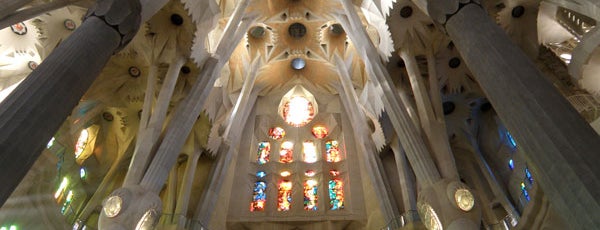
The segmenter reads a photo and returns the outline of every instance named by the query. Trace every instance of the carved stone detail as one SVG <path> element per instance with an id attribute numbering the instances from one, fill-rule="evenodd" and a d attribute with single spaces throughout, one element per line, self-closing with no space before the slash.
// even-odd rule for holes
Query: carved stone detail
<path id="1" fill-rule="evenodd" d="M 121 41 L 120 45 L 115 52 L 119 51 L 127 45 L 133 38 L 136 35 L 141 23 L 141 5 L 139 0 L 99 0 L 94 6 L 89 9 L 85 19 L 93 16 L 101 19 L 108 25 L 114 28 L 121 36 Z"/>
<path id="2" fill-rule="evenodd" d="M 445 0 L 441 1 L 437 0 L 429 0 L 427 6 L 429 15 L 433 20 L 439 29 L 445 32 L 445 25 L 448 20 L 461 9 L 466 5 L 473 4 L 480 5 L 481 0 Z"/>

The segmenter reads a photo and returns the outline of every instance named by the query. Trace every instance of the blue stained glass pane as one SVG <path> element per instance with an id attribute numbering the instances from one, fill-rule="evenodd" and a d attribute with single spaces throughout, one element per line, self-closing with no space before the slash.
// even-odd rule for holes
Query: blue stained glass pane
<path id="1" fill-rule="evenodd" d="M 252 200 L 250 207 L 250 211 L 264 211 L 266 200 L 266 188 L 267 186 L 265 182 L 260 181 L 255 183 L 253 191 L 253 195 Z"/>
<path id="2" fill-rule="evenodd" d="M 533 184 L 533 179 L 531 174 L 529 170 L 527 169 L 529 168 L 525 168 L 525 175 L 527 179 L 530 184 Z"/>
<path id="3" fill-rule="evenodd" d="M 329 190 L 330 206 L 330 210 L 334 210 L 343 209 L 344 207 L 343 183 L 340 179 L 334 179 L 329 181 L 328 186 Z"/>
<path id="4" fill-rule="evenodd" d="M 263 171 L 258 171 L 256 174 L 257 177 L 260 178 L 264 178 L 266 175 L 267 174 Z"/>
<path id="5" fill-rule="evenodd" d="M 510 145 L 514 148 L 518 147 L 517 146 L 517 145 L 514 139 L 511 134 L 507 132 L 506 135 Z"/>
<path id="6" fill-rule="evenodd" d="M 514 169 L 514 163 L 513 159 L 510 159 L 508 163 L 509 168 L 512 170 Z"/>
<path id="7" fill-rule="evenodd" d="M 530 201 L 530 197 L 527 190 L 522 190 L 523 192 L 523 194 L 527 201 Z"/>

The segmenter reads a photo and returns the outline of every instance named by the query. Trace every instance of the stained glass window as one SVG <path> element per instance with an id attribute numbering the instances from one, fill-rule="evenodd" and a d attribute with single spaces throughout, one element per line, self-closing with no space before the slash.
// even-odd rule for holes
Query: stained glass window
<path id="1" fill-rule="evenodd" d="M 279 140 L 285 137 L 286 133 L 284 129 L 280 127 L 269 128 L 269 137 L 275 140 Z"/>
<path id="2" fill-rule="evenodd" d="M 335 178 L 336 179 L 329 180 L 328 186 L 329 190 L 330 208 L 330 210 L 336 210 L 343 209 L 344 201 L 343 187 L 343 183 L 341 179 Z"/>
<path id="3" fill-rule="evenodd" d="M 315 163 L 317 160 L 317 155 L 318 157 L 317 150 L 317 149 L 313 141 L 307 141 L 303 142 L 303 158 L 304 162 L 311 163 Z"/>
<path id="4" fill-rule="evenodd" d="M 264 164 L 268 162 L 269 162 L 270 148 L 270 143 L 268 142 L 260 142 L 259 144 L 258 142 L 257 160 L 258 164 Z"/>
<path id="5" fill-rule="evenodd" d="M 292 189 L 292 182 L 288 180 L 283 180 L 279 182 L 278 193 L 278 203 L 277 210 L 280 211 L 289 211 L 291 207 L 292 197 L 292 193 L 291 195 Z"/>
<path id="6" fill-rule="evenodd" d="M 313 136 L 314 136 L 319 139 L 325 138 L 328 134 L 328 130 L 325 126 L 321 125 L 317 125 L 312 128 L 312 132 Z"/>
<path id="7" fill-rule="evenodd" d="M 339 142 L 336 140 L 328 140 L 325 145 L 326 149 L 326 161 L 329 162 L 338 162 L 341 160 L 340 155 L 339 146 Z"/>
<path id="8" fill-rule="evenodd" d="M 317 194 L 318 182 L 313 179 L 309 179 L 305 181 L 304 186 L 304 210 L 309 210 L 316 211 L 317 209 L 317 198 L 318 200 Z"/>
<path id="9" fill-rule="evenodd" d="M 54 145 L 55 141 L 55 137 L 52 137 L 49 141 L 46 146 L 47 149 L 49 149 Z"/>
<path id="10" fill-rule="evenodd" d="M 314 118 L 315 114 L 315 110 L 312 103 L 306 98 L 302 96 L 295 96 L 285 103 L 283 108 L 282 115 L 285 121 L 289 124 L 295 127 L 300 127 L 305 125 L 310 122 Z"/>
<path id="11" fill-rule="evenodd" d="M 340 172 L 337 170 L 330 170 L 329 172 L 332 177 L 336 177 L 340 175 Z"/>
<path id="12" fill-rule="evenodd" d="M 256 174 L 258 181 L 254 184 L 252 201 L 250 205 L 250 210 L 251 212 L 258 211 L 264 211 L 266 202 L 266 192 L 267 184 L 263 181 L 267 174 L 263 171 L 258 171 Z"/>
<path id="13" fill-rule="evenodd" d="M 264 178 L 266 175 L 267 174 L 263 171 L 259 171 L 256 173 L 256 177 L 259 178 Z"/>
<path id="14" fill-rule="evenodd" d="M 528 193 L 528 190 L 524 182 L 520 182 L 522 183 L 520 184 L 523 197 L 525 198 L 527 202 L 530 201 L 530 197 Z"/>
<path id="15" fill-rule="evenodd" d="M 514 169 L 514 163 L 513 159 L 509 159 L 508 165 L 511 171 L 512 170 Z"/>
<path id="16" fill-rule="evenodd" d="M 280 157 L 279 161 L 282 163 L 289 163 L 293 161 L 293 150 L 294 146 L 293 142 L 287 141 L 286 141 L 281 144 L 280 153 Z"/>
<path id="17" fill-rule="evenodd" d="M 87 130 L 85 129 L 84 128 L 81 132 L 79 137 L 75 145 L 75 151 L 74 153 L 76 158 L 78 158 L 83 152 L 89 141 L 88 140 L 89 134 Z"/>
<path id="18" fill-rule="evenodd" d="M 261 181 L 257 181 L 254 185 L 252 201 L 250 207 L 250 211 L 254 212 L 255 211 L 264 211 L 266 202 L 266 191 L 267 185 L 265 182 Z"/>
<path id="19" fill-rule="evenodd" d="M 85 167 L 81 167 L 80 170 L 80 179 L 85 180 L 87 177 L 87 171 Z"/>
<path id="20" fill-rule="evenodd" d="M 68 192 L 64 202 L 61 208 L 61 214 L 65 214 L 66 211 L 69 207 L 72 201 L 73 197 L 73 192 L 72 190 L 68 190 L 70 191 Z"/>
<path id="21" fill-rule="evenodd" d="M 533 183 L 534 181 L 532 176 L 531 173 L 527 167 L 526 167 L 524 171 L 525 171 L 525 176 L 527 180 L 529 183 L 529 184 L 533 185 Z"/>
<path id="22" fill-rule="evenodd" d="M 287 177 L 291 175 L 291 172 L 287 171 L 283 171 L 279 174 L 283 177 Z"/>
<path id="23" fill-rule="evenodd" d="M 512 136 L 509 132 L 506 132 L 506 135 L 509 143 L 512 148 L 516 148 L 517 147 L 517 143 L 516 142 Z"/>
<path id="24" fill-rule="evenodd" d="M 63 196 L 63 195 L 66 190 L 69 183 L 69 181 L 67 177 L 64 177 L 62 181 L 59 186 L 54 195 L 54 198 L 58 200 L 59 198 L 59 197 Z"/>

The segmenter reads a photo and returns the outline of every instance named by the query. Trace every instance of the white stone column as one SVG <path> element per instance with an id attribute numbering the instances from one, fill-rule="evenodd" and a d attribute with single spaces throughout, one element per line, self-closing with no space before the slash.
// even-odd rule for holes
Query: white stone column
<path id="1" fill-rule="evenodd" d="M 165 131 L 164 137 L 149 167 L 140 183 L 140 185 L 147 189 L 156 193 L 161 189 L 170 169 L 174 164 L 192 128 L 193 124 L 197 119 L 212 88 L 223 66 L 229 59 L 237 44 L 245 34 L 248 29 L 253 23 L 256 17 L 241 18 L 250 1 L 246 0 L 239 4 L 239 8 L 235 10 L 239 15 L 235 15 L 230 18 L 234 20 L 240 19 L 236 22 L 230 21 L 217 48 L 217 58 L 210 58 L 205 62 L 200 75 L 190 92 L 177 108 L 169 125 Z"/>
<path id="2" fill-rule="evenodd" d="M 600 168 L 596 164 L 600 159 L 600 138 L 567 101 L 542 74 L 525 54 L 511 42 L 507 35 L 488 15 L 479 5 L 471 2 L 460 4 L 458 0 L 451 0 L 439 5 L 437 1 L 429 1 L 429 13 L 449 34 L 465 62 L 477 80 L 502 121 L 517 141 L 522 152 L 527 158 L 529 167 L 537 173 L 536 181 L 552 203 L 558 213 L 575 229 L 593 229 L 600 225 Z"/>
<path id="3" fill-rule="evenodd" d="M 164 208 L 162 218 L 163 226 L 170 225 L 173 221 L 178 194 L 177 196 L 177 182 L 178 176 L 177 172 L 178 168 L 176 164 L 170 171 L 166 185 L 166 198 L 163 204 Z"/>
<path id="4" fill-rule="evenodd" d="M 226 177 L 229 170 L 233 165 L 234 159 L 236 159 L 238 154 L 239 144 L 242 138 L 240 131 L 236 129 L 232 130 L 232 127 L 238 128 L 244 127 L 256 102 L 260 89 L 254 87 L 254 85 L 261 62 L 259 58 L 254 60 L 251 69 L 246 76 L 242 89 L 234 107 L 229 117 L 227 126 L 223 135 L 223 142 L 218 152 L 218 159 L 214 166 L 209 179 L 209 183 L 204 192 L 196 211 L 195 219 L 208 226 L 215 208 L 223 183 L 223 178 Z"/>
<path id="5" fill-rule="evenodd" d="M 3 183 L 0 193 L 0 204 L 4 202 L 18 184 L 42 151 L 46 144 L 79 101 L 81 97 L 99 74 L 111 55 L 120 48 L 127 44 L 137 31 L 140 20 L 140 6 L 137 0 L 126 0 L 124 1 L 99 1 L 79 28 L 68 38 L 59 45 L 0 105 L 0 179 Z"/>
<path id="6" fill-rule="evenodd" d="M 195 152 L 188 155 L 186 166 L 181 185 L 179 191 L 175 210 L 174 214 L 173 223 L 177 224 L 177 229 L 183 230 L 187 221 L 187 216 L 186 216 L 189 205 L 190 196 L 194 180 L 194 176 L 196 171 L 198 160 L 201 154 L 200 152 Z"/>
<path id="7" fill-rule="evenodd" d="M 402 149 L 398 139 L 393 139 L 390 144 L 390 148 L 392 149 L 394 156 L 398 173 L 400 186 L 401 190 L 402 202 L 404 209 L 402 215 L 404 219 L 404 223 L 412 222 L 416 221 L 414 215 L 416 212 L 416 202 L 417 194 L 416 183 L 412 179 L 410 175 L 410 166 Z"/>
<path id="8" fill-rule="evenodd" d="M 396 132 L 409 160 L 417 178 L 417 182 L 426 187 L 440 180 L 440 175 L 434 164 L 429 152 L 414 123 L 409 116 L 393 85 L 391 78 L 383 66 L 375 48 L 368 36 L 357 14 L 353 4 L 348 0 L 341 0 L 348 18 L 338 17 L 338 21 L 343 25 L 354 44 L 358 49 L 367 70 L 372 81 L 378 85 L 382 90 L 383 101 L 393 127 Z"/>
<path id="9" fill-rule="evenodd" d="M 152 151 L 159 146 L 159 138 L 164 128 L 168 110 L 176 83 L 179 76 L 181 67 L 183 66 L 186 60 L 184 56 L 180 55 L 176 55 L 173 61 L 169 66 L 162 86 L 154 108 L 142 111 L 143 118 L 140 123 L 140 126 L 132 161 L 124 181 L 124 185 L 130 185 L 139 183 L 152 159 Z M 156 72 L 154 72 L 156 67 L 151 67 L 147 85 L 147 89 L 156 84 Z M 153 89 L 145 95 L 144 107 L 150 107 L 153 101 Z M 152 116 L 147 118 L 149 112 Z M 146 119 L 149 119 L 146 124 Z"/>
<path id="10" fill-rule="evenodd" d="M 385 180 L 385 172 L 381 166 L 378 157 L 377 149 L 371 137 L 371 133 L 366 122 L 366 117 L 363 110 L 358 106 L 359 102 L 350 77 L 348 68 L 340 57 L 335 55 L 337 71 L 340 77 L 341 87 L 336 87 L 339 94 L 344 108 L 351 121 L 351 124 L 355 138 L 360 151 L 358 155 L 362 158 L 368 171 L 369 176 L 376 192 L 378 196 L 377 201 L 379 204 L 386 223 L 390 223 L 400 216 L 395 202 L 391 196 L 391 188 L 387 184 Z"/>
<path id="11" fill-rule="evenodd" d="M 458 181 L 459 177 L 454 158 L 450 146 L 446 131 L 445 121 L 443 113 L 436 113 L 430 96 L 422 80 L 421 73 L 415 59 L 415 55 L 409 47 L 404 47 L 399 50 L 399 55 L 404 61 L 414 95 L 420 119 L 420 124 L 428 141 L 428 143 L 438 169 L 442 177 Z M 429 78 L 437 82 L 437 76 L 430 74 Z M 441 101 L 440 104 L 435 106 L 441 108 Z M 440 91 L 437 87 L 434 90 Z"/>

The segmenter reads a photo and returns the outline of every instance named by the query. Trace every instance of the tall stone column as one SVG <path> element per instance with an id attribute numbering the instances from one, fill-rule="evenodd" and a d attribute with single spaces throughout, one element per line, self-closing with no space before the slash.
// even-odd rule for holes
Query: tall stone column
<path id="1" fill-rule="evenodd" d="M 140 23 L 140 14 L 141 6 L 137 0 L 124 0 L 120 1 L 99 1 L 89 12 L 87 18 L 77 30 L 57 47 L 0 105 L 0 181 L 4 182 L 0 190 L 0 204 L 3 204 L 28 171 L 48 142 L 98 75 L 112 54 L 127 44 L 136 33 Z"/>
<path id="2" fill-rule="evenodd" d="M 600 225 L 600 168 L 596 164 L 600 159 L 600 138 L 567 101 L 542 74 L 522 51 L 512 43 L 506 33 L 496 25 L 476 2 L 465 0 L 430 1 L 427 9 L 431 17 L 449 34 L 464 60 L 474 75 L 503 122 L 517 141 L 522 152 L 528 161 L 528 165 L 536 175 L 536 181 L 552 203 L 558 213 L 575 229 L 593 229 Z"/>

